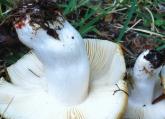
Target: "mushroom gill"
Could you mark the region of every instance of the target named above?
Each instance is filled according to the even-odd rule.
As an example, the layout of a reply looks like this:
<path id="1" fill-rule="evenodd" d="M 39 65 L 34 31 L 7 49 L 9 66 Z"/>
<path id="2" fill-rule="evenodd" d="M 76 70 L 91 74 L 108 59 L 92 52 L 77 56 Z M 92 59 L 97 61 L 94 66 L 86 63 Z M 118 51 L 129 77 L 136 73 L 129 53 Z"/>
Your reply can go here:
<path id="1" fill-rule="evenodd" d="M 49 27 L 41 26 L 43 25 L 32 20 L 36 13 L 31 14 L 27 14 L 22 18 L 15 22 L 15 27 L 20 41 L 33 50 L 24 56 L 14 64 L 7 68 L 8 73 L 12 83 L 7 82 L 4 78 L 1 78 L 0 85 L 0 112 L 4 117 L 14 119 L 91 119 L 121 119 L 124 113 L 127 103 L 128 96 L 127 93 L 127 84 L 123 80 L 126 68 L 122 52 L 119 45 L 111 42 L 97 39 L 82 39 L 78 31 L 60 14 L 58 14 L 56 10 L 56 19 L 46 22 Z"/>

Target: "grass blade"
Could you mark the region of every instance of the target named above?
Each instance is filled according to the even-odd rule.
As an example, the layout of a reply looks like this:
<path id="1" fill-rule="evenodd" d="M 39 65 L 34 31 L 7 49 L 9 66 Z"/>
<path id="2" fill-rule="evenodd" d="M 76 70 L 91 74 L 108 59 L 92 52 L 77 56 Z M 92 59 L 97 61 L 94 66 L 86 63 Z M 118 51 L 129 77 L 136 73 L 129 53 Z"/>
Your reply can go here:
<path id="1" fill-rule="evenodd" d="M 77 3 L 77 0 L 70 0 L 67 7 L 66 7 L 64 11 L 64 15 L 66 15 L 73 11 L 76 7 Z"/>
<path id="2" fill-rule="evenodd" d="M 165 49 L 165 44 L 161 46 L 160 46 L 157 48 L 155 49 L 159 51 Z"/>
<path id="3" fill-rule="evenodd" d="M 132 17 L 134 12 L 135 12 L 137 7 L 137 3 L 136 0 L 131 0 L 131 7 L 129 11 L 128 12 L 128 17 L 124 24 L 123 28 L 121 29 L 118 39 L 117 37 L 117 42 L 120 42 L 122 39 L 127 28 L 130 21 Z"/>

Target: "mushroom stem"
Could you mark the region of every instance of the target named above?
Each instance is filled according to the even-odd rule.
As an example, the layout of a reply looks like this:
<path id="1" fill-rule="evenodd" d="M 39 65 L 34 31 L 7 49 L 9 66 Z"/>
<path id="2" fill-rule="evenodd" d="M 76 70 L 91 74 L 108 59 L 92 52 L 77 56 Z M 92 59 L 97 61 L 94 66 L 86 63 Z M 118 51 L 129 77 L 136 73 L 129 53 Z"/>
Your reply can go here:
<path id="1" fill-rule="evenodd" d="M 155 80 L 150 80 L 146 79 L 145 81 L 145 79 L 140 81 L 134 80 L 134 84 L 135 82 L 134 88 L 131 92 L 132 98 L 135 98 L 131 100 L 137 101 L 136 102 L 141 104 L 142 105 L 151 104 L 153 100 L 153 95 L 156 82 Z"/>
<path id="2" fill-rule="evenodd" d="M 159 80 L 155 80 L 160 78 L 158 78 L 161 68 L 161 66 L 155 69 L 153 67 L 150 61 L 146 60 L 145 57 L 149 52 L 149 50 L 143 52 L 137 59 L 133 69 L 133 73 L 134 85 L 133 90 L 131 92 L 131 100 L 132 100 L 142 105 L 151 104 L 153 100 L 155 86 L 158 81 Z"/>
<path id="3" fill-rule="evenodd" d="M 51 67 L 53 68 L 47 67 L 45 64 L 45 78 L 47 83 L 48 89 L 48 93 L 50 93 L 50 95 L 54 96 L 61 102 L 67 105 L 72 105 L 81 103 L 87 96 L 88 94 L 89 76 L 89 72 L 88 71 L 89 69 L 88 62 L 84 57 L 84 60 L 82 56 L 82 61 L 78 62 L 77 63 L 74 58 L 69 60 L 70 59 L 64 59 L 69 61 L 64 62 L 62 61 L 59 63 L 64 65 L 57 66 L 55 65 Z M 75 61 L 75 63 L 76 64 L 72 63 Z M 67 64 L 65 63 L 67 62 Z"/>
<path id="4" fill-rule="evenodd" d="M 75 30 L 62 16 L 58 16 L 60 17 L 57 17 L 57 21 L 54 21 L 54 23 L 49 23 L 50 28 L 52 33 L 56 34 L 56 37 L 51 36 L 45 29 L 43 29 L 36 24 L 31 25 L 30 22 L 30 17 L 28 17 L 24 22 L 23 20 L 24 25 L 20 28 L 16 28 L 17 24 L 15 25 L 18 36 L 21 41 L 27 46 L 33 49 L 33 51 L 37 56 L 42 63 L 44 68 L 44 78 L 46 82 L 47 86 L 47 90 L 49 94 L 53 96 L 59 101 L 63 103 L 63 104 L 72 105 L 80 103 L 85 99 L 88 94 L 89 76 L 89 63 L 87 54 L 84 41 L 80 35 L 77 30 Z"/>
<path id="5" fill-rule="evenodd" d="M 47 60 L 47 57 L 45 60 L 45 55 L 40 56 L 41 61 L 43 59 L 42 63 L 43 62 L 45 69 L 45 78 L 47 79 L 48 87 L 48 92 L 52 95 L 56 96 L 59 100 L 68 105 L 73 104 L 81 103 L 87 96 L 88 95 L 89 75 L 89 63 L 85 47 L 83 40 L 77 31 L 66 21 L 65 21 L 63 25 L 64 25 L 62 29 L 58 31 L 57 32 L 61 41 L 63 40 L 64 42 L 62 47 L 64 48 L 63 51 L 58 51 L 62 53 L 58 56 L 54 56 L 56 58 L 52 60 L 54 61 Z M 40 53 L 40 51 L 35 53 L 39 55 L 42 54 L 42 50 Z M 52 52 L 50 55 L 47 51 L 47 55 L 53 56 Z M 49 44 L 48 40 L 45 44 Z M 43 47 L 47 47 L 44 44 L 43 44 Z M 52 49 L 50 52 L 54 50 Z"/>

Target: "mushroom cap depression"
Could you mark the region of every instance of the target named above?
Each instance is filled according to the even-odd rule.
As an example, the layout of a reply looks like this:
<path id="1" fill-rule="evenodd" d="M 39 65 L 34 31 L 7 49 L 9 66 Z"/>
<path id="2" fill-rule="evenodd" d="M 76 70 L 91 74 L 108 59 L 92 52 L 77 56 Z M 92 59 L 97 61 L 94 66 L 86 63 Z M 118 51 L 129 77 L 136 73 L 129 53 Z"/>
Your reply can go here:
<path id="1" fill-rule="evenodd" d="M 123 114 L 125 113 L 125 109 L 127 105 L 128 96 L 127 93 L 127 86 L 123 79 L 124 78 L 126 69 L 123 55 L 119 45 L 108 41 L 96 39 L 84 39 L 90 63 L 90 79 L 89 92 L 88 96 L 85 101 L 80 104 L 72 106 L 67 106 L 56 102 L 47 92 L 47 88 L 45 83 L 42 77 L 44 72 L 43 66 L 34 53 L 30 52 L 24 56 L 14 64 L 7 68 L 7 70 L 11 80 L 11 83 L 8 82 L 1 78 L 0 85 L 0 111 L 2 115 L 7 118 L 18 119 L 72 119 L 118 119 L 122 118 Z M 77 72 L 73 72 L 73 74 Z"/>

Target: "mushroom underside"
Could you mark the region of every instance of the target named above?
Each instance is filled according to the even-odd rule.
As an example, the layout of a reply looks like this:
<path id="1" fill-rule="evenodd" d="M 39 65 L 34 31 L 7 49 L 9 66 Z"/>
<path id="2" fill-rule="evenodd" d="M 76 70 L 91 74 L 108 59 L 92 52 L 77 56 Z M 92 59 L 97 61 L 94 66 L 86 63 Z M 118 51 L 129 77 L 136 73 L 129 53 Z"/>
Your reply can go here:
<path id="1" fill-rule="evenodd" d="M 37 58 L 34 53 L 30 52 L 23 57 L 14 64 L 7 68 L 12 83 L 10 83 L 1 78 L 0 87 L 0 111 L 3 116 L 8 118 L 17 119 L 37 119 L 35 118 L 44 119 L 53 119 L 51 118 L 61 119 L 118 119 L 122 117 L 126 108 L 128 95 L 127 94 L 127 85 L 123 80 L 125 73 L 125 64 L 122 52 L 120 48 L 117 44 L 107 41 L 100 40 L 96 39 L 84 39 L 90 63 L 90 81 L 89 94 L 86 100 L 82 103 L 78 105 L 70 106 L 66 106 L 61 104 L 49 95 L 48 96 L 46 84 L 43 78 L 42 78 L 44 71 L 43 67 L 41 63 Z"/>

